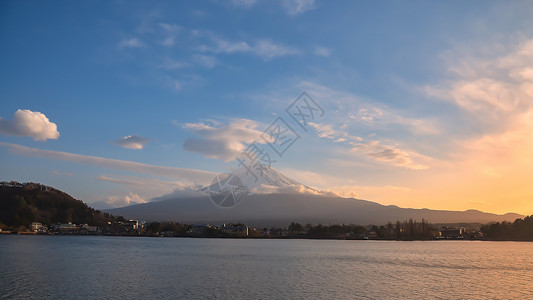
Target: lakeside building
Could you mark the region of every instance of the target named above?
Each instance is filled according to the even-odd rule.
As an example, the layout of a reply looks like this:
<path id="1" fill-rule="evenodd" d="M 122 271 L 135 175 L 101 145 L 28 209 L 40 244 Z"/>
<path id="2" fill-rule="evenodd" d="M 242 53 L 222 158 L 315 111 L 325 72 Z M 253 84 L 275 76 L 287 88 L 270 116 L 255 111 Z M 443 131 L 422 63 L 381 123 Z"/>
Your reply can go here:
<path id="1" fill-rule="evenodd" d="M 459 239 L 463 238 L 466 233 L 466 232 L 465 228 L 461 227 L 462 228 L 456 228 L 442 227 L 439 233 L 439 237 L 441 238 L 448 239 Z"/>
<path id="2" fill-rule="evenodd" d="M 102 232 L 100 228 L 96 226 L 86 224 L 82 224 L 79 230 L 80 235 L 81 234 L 86 235 L 94 235 L 101 234 Z"/>
<path id="3" fill-rule="evenodd" d="M 248 236 L 248 228 L 246 225 L 242 224 L 223 224 L 221 231 L 226 234 L 228 234 L 234 236 Z"/>
<path id="4" fill-rule="evenodd" d="M 45 227 L 42 223 L 38 222 L 32 222 L 30 226 L 31 230 L 31 231 L 35 232 L 39 232 L 43 230 L 46 226 Z"/>
<path id="5" fill-rule="evenodd" d="M 138 230 L 139 228 L 139 224 L 138 220 L 134 220 L 130 219 L 121 224 L 120 225 L 121 231 L 129 232 L 133 232 Z"/>
<path id="6" fill-rule="evenodd" d="M 52 233 L 67 234 L 77 234 L 80 228 L 78 225 L 71 223 L 73 222 L 69 222 L 67 223 L 58 223 L 50 226 L 50 230 Z"/>
<path id="7" fill-rule="evenodd" d="M 289 235 L 289 231 L 288 228 L 280 228 L 270 227 L 272 228 L 268 229 L 268 235 L 270 236 L 281 237 L 285 237 Z"/>
<path id="8" fill-rule="evenodd" d="M 198 235 L 205 234 L 207 230 L 211 228 L 212 227 L 208 224 L 193 224 L 188 231 L 188 233 L 195 235 Z"/>

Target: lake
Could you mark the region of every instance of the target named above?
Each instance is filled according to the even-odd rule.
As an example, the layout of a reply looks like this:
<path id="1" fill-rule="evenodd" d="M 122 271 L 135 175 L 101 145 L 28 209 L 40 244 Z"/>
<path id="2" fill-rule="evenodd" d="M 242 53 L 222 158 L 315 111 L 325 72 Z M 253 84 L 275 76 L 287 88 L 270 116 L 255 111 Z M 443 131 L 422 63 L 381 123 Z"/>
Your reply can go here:
<path id="1" fill-rule="evenodd" d="M 217 239 L 81 236 L 40 236 L 0 235 L 0 298 L 5 299 L 181 299 L 204 298 L 241 299 L 463 299 L 533 299 L 533 243 L 519 242 L 445 241 L 404 242 L 382 241 L 295 240 Z"/>

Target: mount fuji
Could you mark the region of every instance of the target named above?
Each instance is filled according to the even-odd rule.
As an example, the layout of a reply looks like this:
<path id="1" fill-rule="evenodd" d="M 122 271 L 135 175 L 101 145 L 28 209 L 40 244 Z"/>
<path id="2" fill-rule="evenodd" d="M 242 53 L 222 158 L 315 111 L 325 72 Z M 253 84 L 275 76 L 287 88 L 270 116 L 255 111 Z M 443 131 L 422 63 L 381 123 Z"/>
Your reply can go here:
<path id="1" fill-rule="evenodd" d="M 230 173 L 221 174 L 214 177 L 212 183 L 208 186 L 201 189 L 202 192 L 208 193 L 210 198 L 215 205 L 226 208 L 236 206 L 245 195 L 263 193 L 295 191 L 311 193 L 319 193 L 318 191 L 302 184 L 286 176 L 280 172 L 268 166 L 259 165 L 261 168 L 252 170 L 244 168 L 237 169 Z"/>
<path id="2" fill-rule="evenodd" d="M 232 183 L 226 185 L 235 188 L 247 189 L 240 199 L 224 200 L 230 205 L 219 205 L 213 196 L 218 196 L 224 183 L 225 179 L 215 178 L 210 185 L 200 190 L 186 193 L 177 190 L 173 193 L 154 198 L 151 202 L 110 209 L 106 211 L 129 218 L 147 221 L 173 221 L 183 223 L 207 223 L 216 225 L 224 223 L 242 222 L 250 226 L 286 226 L 292 222 L 319 224 L 341 223 L 366 225 L 371 224 L 383 224 L 411 218 L 418 220 L 425 219 L 433 223 L 481 223 L 511 221 L 524 216 L 518 214 L 510 213 L 502 215 L 487 213 L 475 210 L 457 211 L 404 208 L 392 205 L 386 206 L 372 201 L 334 196 L 323 193 L 298 182 L 269 167 L 264 167 L 262 176 L 257 178 L 248 174 L 245 169 L 238 169 L 225 176 L 233 176 Z M 225 194 L 230 198 L 236 195 Z"/>

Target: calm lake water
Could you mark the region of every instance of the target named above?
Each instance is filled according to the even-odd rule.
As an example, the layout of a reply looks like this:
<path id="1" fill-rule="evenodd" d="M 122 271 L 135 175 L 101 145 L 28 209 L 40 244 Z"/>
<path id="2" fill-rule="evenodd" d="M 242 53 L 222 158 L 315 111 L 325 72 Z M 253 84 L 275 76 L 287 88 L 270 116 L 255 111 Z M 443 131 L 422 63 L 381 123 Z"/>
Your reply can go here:
<path id="1" fill-rule="evenodd" d="M 424 242 L 286 240 L 154 238 L 110 237 L 0 235 L 0 299 L 155 299 L 159 298 L 184 299 L 194 298 L 257 299 L 462 299 L 533 299 L 533 243 L 505 242 L 438 241 Z"/>

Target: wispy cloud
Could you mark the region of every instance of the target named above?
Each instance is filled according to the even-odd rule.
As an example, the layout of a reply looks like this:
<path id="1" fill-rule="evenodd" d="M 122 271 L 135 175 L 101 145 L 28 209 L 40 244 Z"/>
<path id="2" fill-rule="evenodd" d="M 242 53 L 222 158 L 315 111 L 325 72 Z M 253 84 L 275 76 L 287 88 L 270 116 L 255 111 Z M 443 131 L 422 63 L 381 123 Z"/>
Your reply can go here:
<path id="1" fill-rule="evenodd" d="M 305 171 L 294 169 L 282 169 L 283 173 L 298 181 L 304 182 L 322 194 L 326 195 L 362 199 L 381 200 L 383 194 L 395 194 L 402 193 L 407 194 L 413 190 L 409 187 L 393 185 L 389 185 L 367 186 L 358 184 L 352 179 L 347 178 L 343 176 L 339 176 L 329 175 L 322 172 L 319 173 L 310 171 Z"/>
<path id="2" fill-rule="evenodd" d="M 57 125 L 49 120 L 42 112 L 34 112 L 30 110 L 24 110 L 18 109 L 14 115 L 13 120 L 7 120 L 0 118 L 0 133 L 6 135 L 24 136 L 31 137 L 37 141 L 44 141 L 48 139 L 57 139 L 60 134 L 57 129 Z"/>
<path id="3" fill-rule="evenodd" d="M 210 69 L 214 68 L 218 63 L 217 59 L 213 56 L 195 54 L 193 57 L 193 61 L 199 65 Z"/>
<path id="4" fill-rule="evenodd" d="M 330 49 L 329 49 L 325 47 L 315 47 L 314 54 L 315 52 L 315 55 L 326 57 L 329 57 L 331 53 Z"/>
<path id="5" fill-rule="evenodd" d="M 469 57 L 454 63 L 450 66 L 450 71 L 456 76 L 450 83 L 437 86 L 426 86 L 427 95 L 454 102 L 459 107 L 467 112 L 478 121 L 483 123 L 512 121 L 514 116 L 522 114 L 533 108 L 533 103 L 531 99 L 533 95 L 533 40 L 524 40 L 508 53 L 488 59 L 481 59 L 474 57 Z"/>
<path id="6" fill-rule="evenodd" d="M 471 56 L 454 61 L 449 67 L 454 77 L 446 83 L 438 86 L 426 86 L 425 90 L 428 95 L 453 103 L 469 116 L 467 121 L 478 125 L 479 131 L 456 142 L 462 148 L 458 150 L 461 154 L 454 156 L 470 161 L 478 161 L 480 170 L 490 176 L 497 174 L 496 170 L 514 164 L 523 164 L 530 159 L 533 146 L 533 100 L 533 39 L 524 39 L 513 47 L 503 54 L 495 54 L 490 59 Z M 486 172 L 488 166 L 492 166 L 491 171 Z"/>
<path id="7" fill-rule="evenodd" d="M 119 48 L 138 48 L 145 47 L 145 44 L 138 38 L 127 38 L 129 39 L 124 39 L 119 42 L 118 47 Z"/>
<path id="8" fill-rule="evenodd" d="M 0 142 L 0 146 L 8 148 L 14 154 L 35 157 L 40 157 L 57 160 L 66 161 L 89 165 L 141 174 L 179 179 L 199 183 L 208 183 L 216 173 L 191 169 L 151 165 L 137 162 L 105 158 L 94 156 L 75 154 L 71 153 L 33 148 L 15 144 Z"/>
<path id="9" fill-rule="evenodd" d="M 111 207 L 120 207 L 132 205 L 137 204 L 145 203 L 148 202 L 139 195 L 134 193 L 130 192 L 128 194 L 119 196 L 109 196 L 103 201 Z M 99 203 L 101 207 L 101 205 L 103 203 Z"/>
<path id="10" fill-rule="evenodd" d="M 342 142 L 346 141 L 355 142 L 359 142 L 363 140 L 362 137 L 350 135 L 348 132 L 334 129 L 334 125 L 330 124 L 320 124 L 312 122 L 308 122 L 310 126 L 315 129 L 319 137 L 326 138 L 330 139 L 336 142 Z"/>
<path id="11" fill-rule="evenodd" d="M 304 13 L 311 10 L 315 8 L 315 1 L 313 0 L 282 0 L 282 5 L 285 9 L 288 14 L 291 15 L 296 15 Z"/>
<path id="12" fill-rule="evenodd" d="M 164 59 L 162 63 L 158 65 L 159 69 L 171 70 L 175 70 L 182 69 L 190 67 L 199 66 L 210 69 L 214 68 L 219 62 L 216 57 L 208 55 L 194 54 L 189 61 L 176 60 L 171 58 Z"/>
<path id="13" fill-rule="evenodd" d="M 232 0 L 232 2 L 235 6 L 240 7 L 249 8 L 258 2 L 256 1 L 258 0 Z"/>
<path id="14" fill-rule="evenodd" d="M 57 171 L 53 170 L 53 171 L 50 172 L 54 175 L 67 176 L 75 176 L 75 174 L 71 173 Z"/>
<path id="15" fill-rule="evenodd" d="M 137 180 L 127 180 L 110 177 L 105 175 L 102 175 L 95 178 L 101 181 L 103 181 L 120 184 L 129 185 L 142 185 L 143 183 L 143 181 Z"/>
<path id="16" fill-rule="evenodd" d="M 309 123 L 311 127 L 315 128 L 319 137 L 326 138 L 338 143 L 342 143 L 348 147 L 353 154 L 362 153 L 373 160 L 413 170 L 420 170 L 429 168 L 429 166 L 425 164 L 416 162 L 415 160 L 428 161 L 429 158 L 415 152 L 403 150 L 393 145 L 383 145 L 383 142 L 379 140 L 366 140 L 361 137 L 352 135 L 345 131 L 337 129 L 336 130 L 332 124 L 323 124 Z"/>
<path id="17" fill-rule="evenodd" d="M 190 66 L 190 64 L 189 63 L 178 60 L 176 60 L 169 58 L 167 58 L 163 60 L 163 62 L 157 67 L 161 69 L 171 70 L 180 69 Z"/>
<path id="18" fill-rule="evenodd" d="M 120 146 L 124 148 L 138 150 L 143 149 L 144 145 L 150 141 L 148 140 L 150 139 L 135 135 L 131 135 L 129 136 L 125 136 L 113 142 L 115 144 Z"/>
<path id="19" fill-rule="evenodd" d="M 172 46 L 176 43 L 176 40 L 178 36 L 183 29 L 181 26 L 174 24 L 163 23 L 159 23 L 159 25 L 164 31 L 165 38 L 164 39 L 161 43 L 165 46 L 171 47 Z"/>
<path id="20" fill-rule="evenodd" d="M 190 182 L 186 183 L 179 181 L 164 180 L 159 178 L 119 175 L 101 175 L 95 178 L 100 181 L 114 185 L 119 185 L 112 190 L 125 190 L 125 192 L 117 193 L 113 192 L 113 194 L 107 197 L 97 199 L 91 203 L 92 206 L 104 209 L 118 207 L 146 202 L 163 200 L 159 196 L 163 194 L 167 194 L 171 193 L 175 195 L 186 196 L 206 196 L 206 194 L 198 191 L 208 183 L 200 184 Z"/>
<path id="21" fill-rule="evenodd" d="M 158 178 L 120 175 L 101 175 L 96 178 L 97 180 L 115 184 L 129 186 L 130 191 L 141 194 L 141 193 L 145 195 L 150 194 L 158 196 L 164 191 L 170 191 L 178 189 L 181 190 L 188 189 L 197 191 L 201 189 L 204 185 L 193 183 L 184 183 L 180 181 L 172 181 L 160 179 Z"/>
<path id="22" fill-rule="evenodd" d="M 421 160 L 423 159 L 427 161 L 430 159 L 413 151 L 406 151 L 390 145 L 381 145 L 379 141 L 369 141 L 371 142 L 355 144 L 351 151 L 357 152 L 363 150 L 365 151 L 366 155 L 373 158 L 378 161 L 393 164 L 391 165 L 402 167 L 413 170 L 422 170 L 430 168 L 425 164 L 415 162 L 415 159 Z"/>
<path id="23" fill-rule="evenodd" d="M 298 54 L 300 52 L 294 48 L 290 47 L 280 44 L 275 43 L 268 39 L 262 39 L 255 42 L 254 46 L 252 48 L 252 52 L 261 57 L 270 59 L 283 56 L 290 55 Z"/>
<path id="24" fill-rule="evenodd" d="M 294 55 L 300 53 L 297 49 L 278 43 L 276 43 L 269 39 L 258 39 L 254 41 L 230 41 L 214 35 L 215 34 L 209 33 L 202 34 L 208 37 L 210 41 L 210 45 L 200 45 L 199 50 L 203 52 L 224 53 L 228 54 L 241 53 L 249 53 L 265 59 L 272 59 L 289 55 Z"/>
<path id="25" fill-rule="evenodd" d="M 209 158 L 221 159 L 225 161 L 230 161 L 234 159 L 245 149 L 245 145 L 255 141 L 260 142 L 260 136 L 262 132 L 257 129 L 258 125 L 255 121 L 244 119 L 232 119 L 228 125 L 222 125 L 218 122 L 213 122 L 187 123 L 182 127 L 191 131 L 201 137 L 197 138 L 189 138 L 184 142 L 183 147 L 185 150 L 202 154 Z"/>
<path id="26" fill-rule="evenodd" d="M 292 15 L 297 15 L 302 14 L 315 8 L 315 0 L 281 0 L 275 2 L 278 2 L 287 14 Z M 233 0 L 232 2 L 235 7 L 243 8 L 248 9 L 255 5 L 260 1 L 256 0 Z"/>
<path id="27" fill-rule="evenodd" d="M 374 130 L 381 130 L 385 128 L 394 128 L 401 127 L 413 134 L 428 135 L 435 135 L 440 133 L 438 121 L 427 118 L 420 118 L 416 116 L 412 116 L 414 113 L 393 108 L 379 102 L 347 92 L 334 90 L 328 87 L 308 81 L 304 81 L 297 84 L 304 89 L 308 90 L 314 94 L 320 99 L 330 100 L 333 105 L 332 109 L 336 109 L 338 113 L 342 113 L 349 112 L 346 115 L 336 117 L 345 121 L 344 126 L 349 126 L 351 123 L 361 125 L 365 125 L 370 127 Z"/>
<path id="28" fill-rule="evenodd" d="M 167 76 L 164 80 L 166 83 L 166 85 L 172 88 L 176 91 L 180 91 L 186 87 L 195 87 L 199 86 L 203 84 L 203 77 L 200 76 L 195 74 L 184 74 L 176 78 L 174 77 Z"/>
<path id="29" fill-rule="evenodd" d="M 315 123 L 311 122 L 310 126 L 314 128 L 319 137 L 328 139 L 335 143 L 330 150 L 342 148 L 348 150 L 346 160 L 353 159 L 355 155 L 368 163 L 378 163 L 415 170 L 420 170 L 430 168 L 429 162 L 433 161 L 430 154 L 424 153 L 427 148 L 427 141 L 432 139 L 442 132 L 441 125 L 435 120 L 412 117 L 413 112 L 405 112 L 357 95 L 349 92 L 334 90 L 326 86 L 310 81 L 296 81 L 289 84 L 291 90 L 297 89 L 306 91 L 321 104 L 327 113 L 325 119 Z M 278 88 L 275 92 L 254 96 L 257 100 L 270 105 L 285 105 L 293 100 L 287 97 L 283 88 Z"/>

